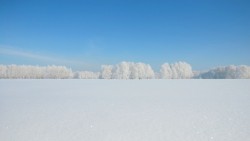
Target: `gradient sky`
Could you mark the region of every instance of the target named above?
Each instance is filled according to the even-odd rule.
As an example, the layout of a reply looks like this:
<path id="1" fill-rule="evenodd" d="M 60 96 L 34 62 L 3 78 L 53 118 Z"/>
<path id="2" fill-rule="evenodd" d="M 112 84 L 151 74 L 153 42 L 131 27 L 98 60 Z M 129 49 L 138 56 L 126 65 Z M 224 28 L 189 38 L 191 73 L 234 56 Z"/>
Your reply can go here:
<path id="1" fill-rule="evenodd" d="M 0 64 L 54 65 L 65 65 L 76 70 L 99 70 L 101 64 L 114 64 L 123 61 L 128 61 L 149 63 L 157 71 L 164 62 L 172 63 L 178 61 L 185 61 L 191 64 L 195 70 L 201 70 L 213 67 L 233 64 L 238 65 L 243 64 L 250 65 L 250 0 L 194 0 L 190 1 L 186 0 L 173 0 L 169 1 L 143 0 L 138 1 L 132 0 L 109 0 L 95 1 L 91 0 L 85 1 L 72 1 L 68 0 L 49 1 L 43 0 L 43 2 L 36 0 L 30 1 L 0 0 Z"/>

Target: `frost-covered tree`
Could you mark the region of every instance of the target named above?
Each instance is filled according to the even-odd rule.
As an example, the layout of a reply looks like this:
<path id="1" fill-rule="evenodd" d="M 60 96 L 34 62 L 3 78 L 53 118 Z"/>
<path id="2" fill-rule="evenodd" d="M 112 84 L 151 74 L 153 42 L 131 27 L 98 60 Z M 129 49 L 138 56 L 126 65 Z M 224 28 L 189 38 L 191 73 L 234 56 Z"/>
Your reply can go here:
<path id="1" fill-rule="evenodd" d="M 154 71 L 152 69 L 150 65 L 142 63 L 126 62 L 121 62 L 121 63 L 116 65 L 113 70 L 113 73 L 112 78 L 115 79 L 150 79 L 154 78 Z"/>
<path id="2" fill-rule="evenodd" d="M 7 78 L 7 66 L 3 65 L 0 65 L 0 78 Z"/>
<path id="3" fill-rule="evenodd" d="M 70 78 L 71 78 L 72 74 L 72 73 L 71 69 L 68 69 L 64 66 L 57 66 L 51 65 L 53 66 L 47 66 L 46 69 L 45 78 L 61 79 Z"/>
<path id="4" fill-rule="evenodd" d="M 118 64 L 117 64 L 114 69 L 113 72 L 112 78 L 115 79 L 129 79 L 130 73 L 131 75 L 130 66 L 129 68 L 130 64 L 129 62 L 122 62 Z"/>
<path id="5" fill-rule="evenodd" d="M 250 66 L 242 65 L 237 67 L 236 68 L 236 75 L 237 77 L 235 78 L 244 79 L 250 79 Z"/>
<path id="6" fill-rule="evenodd" d="M 162 79 L 188 79 L 193 77 L 193 74 L 191 65 L 185 62 L 179 62 L 172 64 L 164 63 L 161 67 L 160 71 L 160 75 Z"/>
<path id="7" fill-rule="evenodd" d="M 219 79 L 250 79 L 250 66 L 242 65 L 238 66 L 232 65 L 223 67 L 219 67 L 206 71 L 192 71 L 192 67 L 187 63 L 183 62 L 179 62 L 172 64 L 165 63 L 161 67 L 160 72 L 154 72 L 150 65 L 142 63 L 126 62 L 122 62 L 113 66 L 111 65 L 103 65 L 101 71 L 102 72 L 81 71 L 72 73 L 72 70 L 64 66 L 54 66 L 56 65 L 48 66 L 42 66 L 20 65 L 0 65 L 0 78 L 5 79 L 65 79 L 69 78 L 88 79 L 99 79 L 97 78 L 106 79 L 151 79 L 155 78 L 162 79 L 186 79 L 190 78 Z"/>
<path id="8" fill-rule="evenodd" d="M 200 76 L 198 77 L 205 79 L 249 79 L 250 77 L 250 66 L 242 65 L 239 66 L 231 65 L 230 66 L 220 67 L 215 68 L 210 70 L 206 72 L 200 73 Z"/>
<path id="9" fill-rule="evenodd" d="M 100 75 L 100 73 L 98 72 L 84 71 L 78 71 L 80 72 L 76 72 L 75 77 L 75 78 L 84 79 L 98 79 Z"/>
<path id="10" fill-rule="evenodd" d="M 13 65 L 6 65 L 8 66 L 1 65 L 0 68 L 0 78 L 4 78 L 19 79 L 41 79 L 45 78 L 52 79 L 60 79 L 71 78 L 72 76 L 72 70 L 67 68 L 64 66 L 50 66 L 44 67 L 25 65 L 19 65 L 21 66 Z"/>
<path id="11" fill-rule="evenodd" d="M 145 71 L 146 77 L 145 79 L 151 79 L 155 78 L 155 74 L 153 70 L 149 64 L 148 63 L 145 67 Z"/>
<path id="12" fill-rule="evenodd" d="M 172 71 L 171 67 L 168 63 L 164 63 L 161 67 L 160 72 L 160 78 L 165 79 L 171 79 L 172 77 Z"/>
<path id="13" fill-rule="evenodd" d="M 155 74 L 153 70 L 150 65 L 142 63 L 132 63 L 131 66 L 132 73 L 131 76 L 132 79 L 151 79 L 155 78 Z"/>
<path id="14" fill-rule="evenodd" d="M 113 66 L 111 65 L 102 65 L 101 68 L 100 78 L 103 79 L 111 79 L 112 77 Z"/>

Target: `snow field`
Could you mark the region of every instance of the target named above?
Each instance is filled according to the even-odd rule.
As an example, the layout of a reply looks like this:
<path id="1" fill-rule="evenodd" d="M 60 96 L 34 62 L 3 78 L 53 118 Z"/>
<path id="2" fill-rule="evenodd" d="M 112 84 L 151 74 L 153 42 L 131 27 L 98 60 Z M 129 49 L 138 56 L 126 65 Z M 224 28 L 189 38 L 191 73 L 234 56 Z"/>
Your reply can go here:
<path id="1" fill-rule="evenodd" d="M 0 141 L 80 141 L 165 141 L 169 140 L 174 141 L 236 141 L 246 141 L 250 139 L 250 80 L 0 80 Z"/>

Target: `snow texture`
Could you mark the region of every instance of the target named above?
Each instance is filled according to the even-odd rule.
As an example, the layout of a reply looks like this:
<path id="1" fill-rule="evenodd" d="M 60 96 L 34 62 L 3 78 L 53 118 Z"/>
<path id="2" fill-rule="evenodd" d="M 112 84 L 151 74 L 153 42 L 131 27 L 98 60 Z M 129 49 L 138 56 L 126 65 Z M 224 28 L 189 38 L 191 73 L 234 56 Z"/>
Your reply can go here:
<path id="1" fill-rule="evenodd" d="M 250 80 L 44 80 L 32 80 L 0 80 L 0 140 L 3 141 L 248 141 L 250 137 Z"/>

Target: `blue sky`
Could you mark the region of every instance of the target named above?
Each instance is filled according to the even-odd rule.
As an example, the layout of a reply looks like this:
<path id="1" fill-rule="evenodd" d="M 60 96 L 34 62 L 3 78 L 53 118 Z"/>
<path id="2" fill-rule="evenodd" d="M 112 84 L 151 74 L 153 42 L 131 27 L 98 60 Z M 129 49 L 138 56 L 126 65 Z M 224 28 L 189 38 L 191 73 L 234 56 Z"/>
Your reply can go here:
<path id="1" fill-rule="evenodd" d="M 101 64 L 114 64 L 123 61 L 143 62 L 150 64 L 156 71 L 165 62 L 186 61 L 192 65 L 193 69 L 200 70 L 207 69 L 213 67 L 233 64 L 237 65 L 242 64 L 250 65 L 250 1 L 246 0 L 198 0 L 189 1 L 185 0 L 157 1 L 142 0 L 138 1 L 133 0 L 83 1 L 44 1 L 42 2 L 37 0 L 29 1 L 0 0 L 0 64 L 57 65 L 65 65 L 77 70 L 99 70 Z"/>

